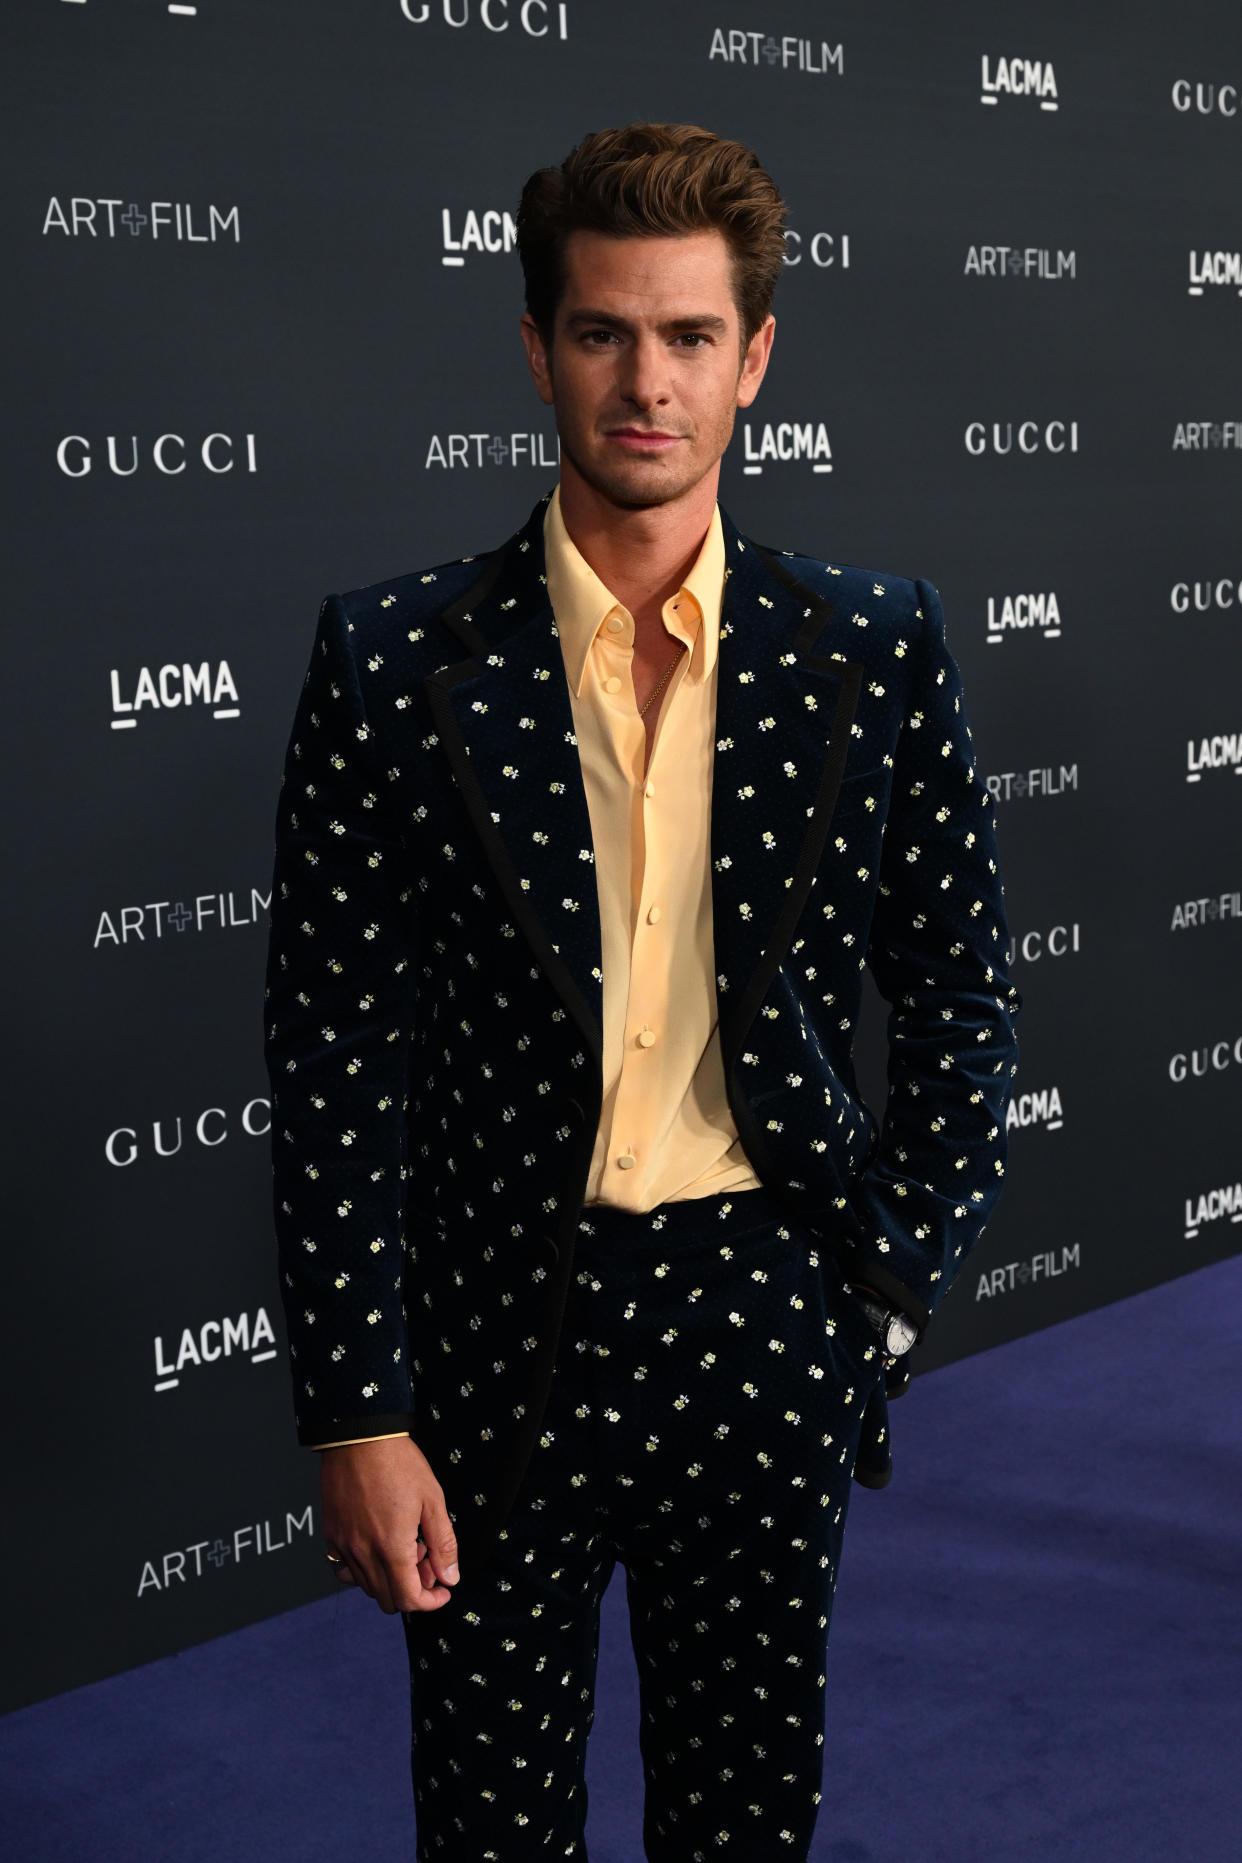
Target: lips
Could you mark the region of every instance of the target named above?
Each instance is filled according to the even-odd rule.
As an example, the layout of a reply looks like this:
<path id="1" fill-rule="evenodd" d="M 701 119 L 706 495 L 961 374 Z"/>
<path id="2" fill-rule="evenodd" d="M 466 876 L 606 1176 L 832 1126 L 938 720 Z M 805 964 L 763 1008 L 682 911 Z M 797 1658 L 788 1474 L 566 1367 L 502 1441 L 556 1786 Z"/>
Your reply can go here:
<path id="1" fill-rule="evenodd" d="M 678 444 L 683 436 L 628 428 L 611 431 L 607 437 L 625 450 L 636 453 L 657 453 L 666 451 Z"/>

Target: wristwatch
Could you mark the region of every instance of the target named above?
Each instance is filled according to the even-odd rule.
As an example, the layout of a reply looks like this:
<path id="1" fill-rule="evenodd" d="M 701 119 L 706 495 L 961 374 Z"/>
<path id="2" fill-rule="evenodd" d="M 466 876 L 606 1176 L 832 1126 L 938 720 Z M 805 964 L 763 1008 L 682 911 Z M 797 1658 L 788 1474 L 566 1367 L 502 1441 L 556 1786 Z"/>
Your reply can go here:
<path id="1" fill-rule="evenodd" d="M 896 1359 L 908 1352 L 917 1339 L 917 1328 L 905 1314 L 885 1306 L 866 1291 L 846 1283 L 847 1289 L 863 1310 L 880 1335 L 884 1350 L 890 1358 Z"/>

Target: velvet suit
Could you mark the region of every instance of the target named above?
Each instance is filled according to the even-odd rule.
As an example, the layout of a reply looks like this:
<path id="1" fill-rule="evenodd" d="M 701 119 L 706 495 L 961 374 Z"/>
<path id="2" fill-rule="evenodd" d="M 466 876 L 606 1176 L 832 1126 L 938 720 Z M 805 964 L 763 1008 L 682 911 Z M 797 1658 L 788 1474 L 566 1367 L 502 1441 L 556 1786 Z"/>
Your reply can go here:
<path id="1" fill-rule="evenodd" d="M 279 812 L 266 1021 L 272 1079 L 276 1217 L 300 1439 L 312 1443 L 409 1427 L 445 1488 L 466 1574 L 488 1560 L 538 1441 L 574 1268 L 582 1194 L 601 1103 L 600 946 L 591 836 L 558 640 L 542 574 L 542 500 L 522 530 L 490 558 L 443 564 L 326 601 L 291 739 Z M 1007 935 L 989 795 L 975 764 L 938 598 L 932 585 L 761 549 L 727 519 L 711 827 L 717 996 L 725 1071 L 736 1128 L 767 1192 L 819 1235 L 845 1274 L 868 1282 L 923 1329 L 979 1235 L 1001 1188 L 1018 997 L 1005 973 Z M 864 963 L 890 1004 L 889 1096 L 881 1123 L 859 1098 L 851 1057 Z M 884 1385 L 876 1383 L 862 1429 L 855 1476 L 881 1486 L 889 1471 Z"/>

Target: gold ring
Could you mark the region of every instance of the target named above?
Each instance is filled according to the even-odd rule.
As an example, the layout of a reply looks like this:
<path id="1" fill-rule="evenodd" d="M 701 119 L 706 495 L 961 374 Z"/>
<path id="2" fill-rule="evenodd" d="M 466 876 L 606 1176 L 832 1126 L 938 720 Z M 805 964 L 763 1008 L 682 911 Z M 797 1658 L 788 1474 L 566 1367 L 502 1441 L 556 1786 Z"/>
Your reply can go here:
<path id="1" fill-rule="evenodd" d="M 345 1562 L 342 1557 L 331 1552 L 325 1552 L 325 1557 L 329 1563 L 335 1566 L 342 1566 Z"/>

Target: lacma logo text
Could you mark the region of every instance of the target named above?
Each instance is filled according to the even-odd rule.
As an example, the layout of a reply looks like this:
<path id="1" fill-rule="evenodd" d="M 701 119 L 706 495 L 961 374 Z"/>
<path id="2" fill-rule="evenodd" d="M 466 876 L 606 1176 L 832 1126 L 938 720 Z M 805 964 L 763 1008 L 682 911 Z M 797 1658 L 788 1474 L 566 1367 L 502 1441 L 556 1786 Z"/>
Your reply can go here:
<path id="1" fill-rule="evenodd" d="M 1047 592 L 987 597 L 987 639 L 989 644 L 1000 644 L 1011 634 L 1018 632 L 1041 635 L 1047 641 L 1061 638 L 1061 616 L 1055 591 Z"/>
<path id="2" fill-rule="evenodd" d="M 1242 1224 L 1242 1182 L 1237 1182 L 1185 1200 L 1185 1239 L 1194 1239 L 1203 1225 L 1226 1218 L 1233 1224 Z"/>
<path id="3" fill-rule="evenodd" d="M 1015 1129 L 1041 1126 L 1048 1131 L 1059 1131 L 1063 1125 L 1063 1109 L 1058 1087 L 1015 1095 L 1010 1100 L 1006 1117 L 1007 1133 Z"/>
<path id="4" fill-rule="evenodd" d="M 1037 101 L 1041 110 L 1055 112 L 1058 108 L 1058 95 L 1053 63 L 1016 57 L 997 57 L 992 59 L 985 53 L 981 61 L 981 103 L 996 106 L 1002 97 L 1029 98 Z"/>
<path id="5" fill-rule="evenodd" d="M 196 667 L 189 663 L 163 665 L 154 673 L 146 666 L 139 669 L 132 697 L 122 697 L 120 670 L 111 668 L 112 730 L 135 728 L 144 707 L 156 711 L 188 707 L 196 703 L 210 709 L 212 718 L 217 721 L 235 720 L 240 716 L 239 695 L 227 661 L 203 662 Z"/>
<path id="6" fill-rule="evenodd" d="M 1188 295 L 1202 296 L 1206 286 L 1227 286 L 1242 297 L 1242 252 L 1212 251 L 1196 252 L 1192 249 L 1189 254 L 1189 272 Z"/>
<path id="7" fill-rule="evenodd" d="M 766 464 L 793 462 L 807 463 L 814 474 L 826 474 L 833 470 L 832 453 L 825 422 L 797 422 L 764 423 L 758 430 L 749 422 L 743 423 L 743 474 L 749 476 L 761 475 Z"/>
<path id="8" fill-rule="evenodd" d="M 1198 740 L 1189 740 L 1187 744 L 1187 759 L 1186 782 L 1199 783 L 1206 771 L 1229 770 L 1242 777 L 1242 731 L 1230 734 L 1218 734 Z"/>
<path id="9" fill-rule="evenodd" d="M 155 1392 L 162 1392 L 178 1387 L 183 1369 L 226 1361 L 234 1354 L 248 1357 L 250 1364 L 265 1363 L 277 1357 L 275 1336 L 265 1308 L 259 1307 L 253 1317 L 244 1312 L 235 1318 L 209 1319 L 196 1330 L 184 1327 L 174 1356 L 171 1344 L 166 1359 L 163 1336 L 154 1338 Z"/>
<path id="10" fill-rule="evenodd" d="M 447 267 L 463 267 L 469 254 L 507 254 L 514 250 L 516 243 L 516 220 L 508 210 L 487 209 L 479 213 L 472 209 L 467 210 L 455 228 L 452 209 L 445 207 L 441 213 L 443 251 L 441 263 Z"/>

